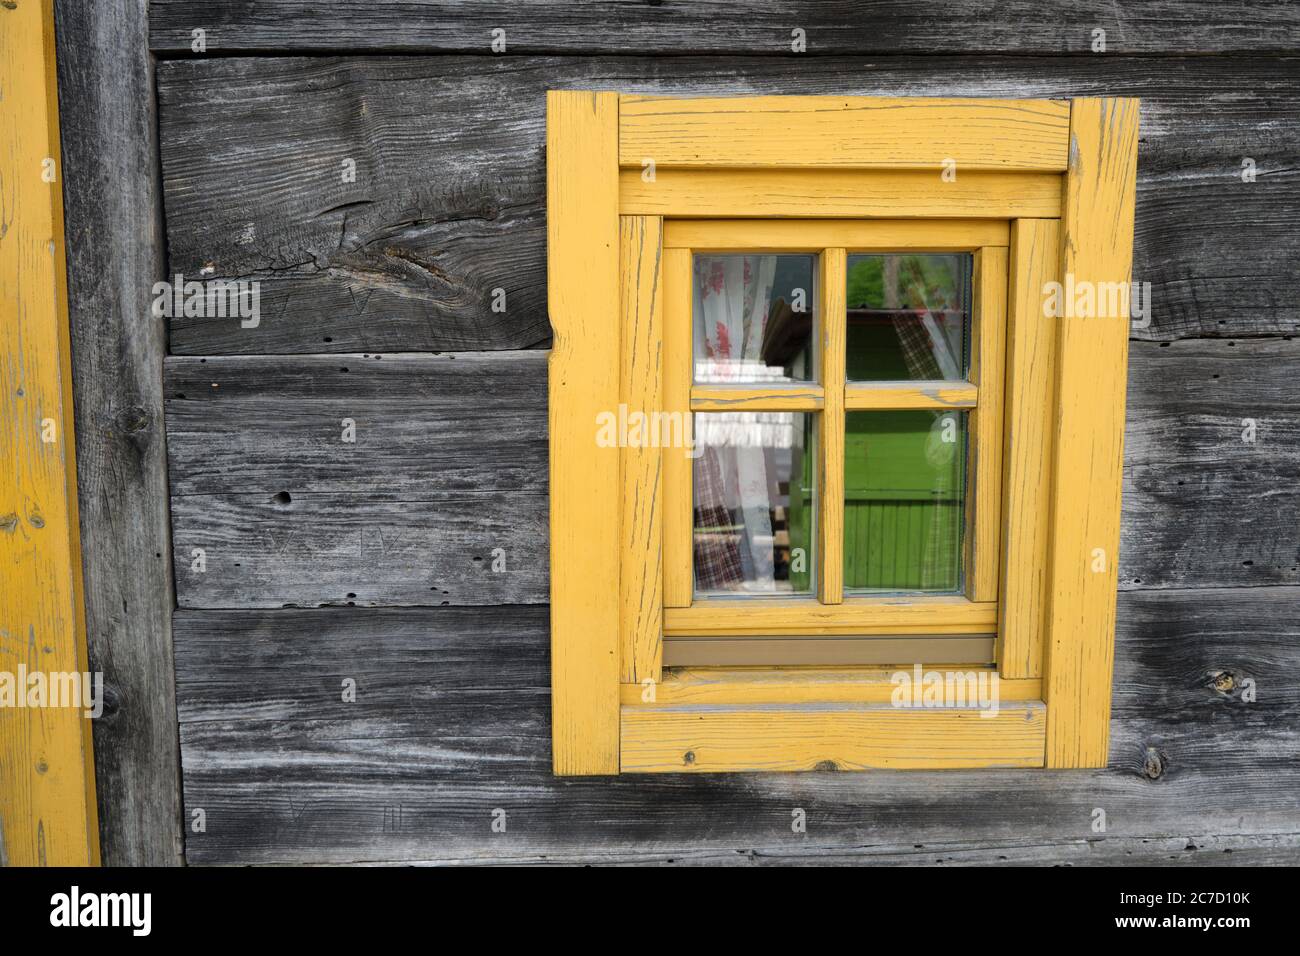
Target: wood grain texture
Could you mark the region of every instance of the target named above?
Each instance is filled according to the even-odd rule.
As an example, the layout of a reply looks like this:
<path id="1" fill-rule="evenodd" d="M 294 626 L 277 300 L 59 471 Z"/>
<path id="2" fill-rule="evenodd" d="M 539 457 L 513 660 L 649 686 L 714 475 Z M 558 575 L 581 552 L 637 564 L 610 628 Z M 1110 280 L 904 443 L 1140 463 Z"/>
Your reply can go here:
<path id="1" fill-rule="evenodd" d="M 1295 387 L 1295 370 L 1300 367 L 1300 339 L 1286 337 L 1266 340 L 1212 340 L 1130 344 L 1119 586 L 1123 589 L 1300 584 L 1300 396 Z"/>
<path id="2" fill-rule="evenodd" d="M 845 427 L 846 308 L 846 252 L 844 248 L 828 248 L 822 252 L 818 266 L 817 345 L 820 350 L 815 363 L 825 394 L 825 403 L 816 423 L 816 488 L 816 554 L 812 556 L 818 600 L 823 605 L 840 605 L 844 598 Z"/>
<path id="3" fill-rule="evenodd" d="M 639 705 L 622 707 L 622 773 L 711 773 L 878 769 L 945 770 L 1042 766 L 1047 712 L 1042 703 L 1007 703 L 992 716 L 975 708 L 900 708 L 887 704 L 817 704 L 776 704 L 720 707 L 705 705 Z"/>
<path id="4" fill-rule="evenodd" d="M 1096 288 L 1092 307 L 1069 308 L 1057 314 L 1056 411 L 1052 437 L 1053 460 L 1047 625 L 1044 658 L 1045 698 L 1049 705 L 1047 752 L 1049 768 L 1102 767 L 1107 760 L 1122 482 L 1129 302 L 1120 295 L 1117 314 L 1102 304 L 1101 288 L 1130 280 L 1140 104 L 1134 99 L 1078 99 L 1072 102 L 1070 160 L 1061 228 L 1063 277 L 1070 286 Z"/>
<path id="5" fill-rule="evenodd" d="M 1048 282 L 1059 281 L 1060 244 L 1059 221 L 1023 219 L 1013 223 L 1010 256 L 1007 352 L 1006 424 L 1004 446 L 1003 521 L 1001 587 L 1002 620 L 998 635 L 998 660 L 1003 678 L 1037 677 L 1041 675 L 1045 609 L 1048 601 L 1046 556 L 1048 547 L 1054 389 L 1055 320 L 1045 314 L 1043 290 Z"/>
<path id="6" fill-rule="evenodd" d="M 270 607 L 333 604 L 472 604 L 545 602 L 548 594 L 545 357 L 540 351 L 484 354 L 212 358 L 167 360 L 167 417 L 177 598 L 181 607 Z M 345 441 L 349 420 L 354 441 Z"/>
<path id="7" fill-rule="evenodd" d="M 961 633 L 906 633 L 887 636 L 782 637 L 770 635 L 753 637 L 749 636 L 703 637 L 667 636 L 664 641 L 663 658 L 665 667 L 741 667 L 776 668 L 792 666 L 838 667 L 895 666 L 900 662 L 919 663 L 923 665 L 984 667 L 994 661 L 994 639 L 992 634 L 976 635 Z"/>
<path id="8" fill-rule="evenodd" d="M 755 247 L 773 251 L 819 251 L 828 247 L 848 247 L 856 252 L 910 250 L 973 250 L 982 246 L 1007 245 L 1009 233 L 1006 221 L 987 219 L 922 221 L 914 219 L 875 220 L 779 219 L 742 220 L 673 219 L 665 222 L 664 243 L 666 248 L 687 248 L 699 251 L 725 251 Z"/>
<path id="9" fill-rule="evenodd" d="M 554 770 L 559 775 L 612 774 L 619 770 L 619 585 L 620 527 L 619 449 L 597 443 L 599 415 L 616 413 L 619 396 L 619 237 L 617 157 L 618 96 L 606 93 L 550 92 L 547 96 L 547 191 L 548 307 L 556 338 L 548 362 L 549 404 L 552 731 Z"/>
<path id="10" fill-rule="evenodd" d="M 693 411 L 796 411 L 813 412 L 821 410 L 825 403 L 825 390 L 819 386 L 781 386 L 699 385 L 690 389 L 690 406 Z"/>
<path id="11" fill-rule="evenodd" d="M 369 0 L 365 3 L 339 3 L 323 8 L 303 0 L 263 0 L 253 6 L 236 0 L 215 0 L 198 9 L 186 0 L 153 0 L 151 42 L 154 49 L 189 54 L 193 28 L 206 29 L 211 52 L 358 50 L 489 54 L 493 27 L 506 29 L 506 55 L 541 52 L 698 54 L 790 56 L 795 27 L 805 30 L 806 58 L 835 53 L 870 54 L 930 53 L 937 49 L 953 53 L 1090 54 L 1095 27 L 1106 31 L 1109 54 L 1201 52 L 1258 54 L 1294 50 L 1300 42 L 1300 31 L 1286 7 L 1257 1 L 1229 8 L 1206 0 L 1114 3 L 1091 0 L 1038 3 L 1022 0 L 1000 3 L 992 17 L 988 8 L 950 0 L 932 3 L 923 10 L 901 0 L 871 3 L 762 0 L 756 3 L 714 2 L 703 7 L 675 2 L 647 4 L 626 0 L 602 4 L 524 0 L 505 8 L 489 2 L 447 2 L 443 0 Z"/>
<path id="12" fill-rule="evenodd" d="M 1294 270 L 1292 209 L 1300 203 L 1300 174 L 1294 168 L 1300 135 L 1288 105 L 1300 95 L 1300 80 L 1287 59 L 1072 57 L 727 58 L 722 76 L 716 58 L 591 57 L 220 58 L 161 62 L 157 76 L 170 270 L 195 278 L 209 263 L 216 276 L 261 278 L 262 322 L 253 330 L 232 321 L 187 319 L 172 322 L 173 352 L 206 354 L 519 348 L 546 343 L 544 217 L 544 91 L 549 88 L 593 88 L 678 96 L 753 93 L 1040 97 L 1135 95 L 1144 101 L 1133 273 L 1151 284 L 1151 322 L 1132 333 L 1145 340 L 1290 334 L 1300 330 L 1300 277 Z M 1241 181 L 1243 156 L 1257 162 L 1257 182 Z M 1266 37 L 1268 13 L 1241 15 Z M 356 183 L 343 183 L 341 162 L 357 163 Z M 497 287 L 506 290 L 506 312 L 490 311 Z M 942 50 L 967 37 L 936 19 L 949 36 Z"/>
<path id="13" fill-rule="evenodd" d="M 674 636 L 769 635 L 834 635 L 910 633 L 992 633 L 997 621 L 996 602 L 975 603 L 957 595 L 914 598 L 903 597 L 849 597 L 833 604 L 805 600 L 767 599 L 749 604 L 742 615 L 736 615 L 736 601 L 723 599 L 698 601 L 690 607 L 666 609 L 664 624 L 666 632 Z"/>
<path id="14" fill-rule="evenodd" d="M 880 169 L 866 170 L 818 169 L 718 170 L 657 167 L 651 180 L 644 169 L 624 169 L 620 174 L 620 210 L 625 214 L 727 217 L 881 217 L 957 218 L 1059 216 L 1062 177 L 1053 173 L 1009 173 L 969 170 L 949 181 L 932 171 Z"/>
<path id="15" fill-rule="evenodd" d="M 953 408 L 973 408 L 980 402 L 979 387 L 968 382 L 955 382 L 933 383 L 887 382 L 866 384 L 860 383 L 847 385 L 845 392 L 845 405 L 847 410 L 907 410 L 920 409 L 939 410 Z"/>
<path id="16" fill-rule="evenodd" d="M 540 607 L 177 612 L 178 707 L 184 738 L 187 807 L 207 809 L 208 829 L 187 840 L 190 863 L 558 859 L 629 860 L 686 854 L 707 857 L 802 854 L 809 844 L 790 832 L 791 809 L 804 808 L 817 851 L 831 859 L 876 851 L 891 859 L 931 862 L 949 856 L 994 860 L 1000 852 L 1046 860 L 1107 858 L 1161 863 L 1176 839 L 1205 847 L 1273 846 L 1273 858 L 1298 859 L 1281 835 L 1295 833 L 1295 792 L 1300 785 L 1292 729 L 1300 715 L 1300 587 L 1126 592 L 1120 596 L 1110 768 L 1066 773 L 999 771 L 838 774 L 671 775 L 603 780 L 558 780 L 551 775 L 546 610 Z M 356 703 L 342 703 L 339 686 L 346 675 L 358 680 Z M 1107 834 L 1091 832 L 1092 810 L 1107 809 Z M 492 809 L 506 809 L 507 833 L 491 833 Z M 1242 699 L 1247 680 L 1255 681 L 1256 702 Z"/>
<path id="17" fill-rule="evenodd" d="M 671 451 L 662 456 L 664 505 L 663 533 L 664 608 L 690 606 L 694 588 L 693 561 L 693 514 L 692 481 L 694 428 L 690 397 L 693 377 L 693 335 L 692 256 L 688 249 L 665 249 L 663 253 L 664 283 L 664 338 L 665 360 L 663 372 L 664 409 L 691 423 L 692 448 Z"/>
<path id="18" fill-rule="evenodd" d="M 660 98 L 628 94 L 620 97 L 619 156 L 621 166 L 637 168 L 650 161 L 657 167 L 762 168 L 872 168 L 941 170 L 955 162 L 957 169 L 1060 172 L 1065 170 L 1070 109 L 1067 101 L 812 96 Z"/>
<path id="19" fill-rule="evenodd" d="M 663 409 L 664 332 L 663 323 L 662 220 L 657 217 L 624 217 L 620 217 L 620 324 L 618 352 L 620 371 L 620 400 L 630 415 L 640 412 L 644 429 L 620 451 L 619 580 L 620 671 L 622 681 L 659 680 L 662 660 L 663 572 L 663 456 L 681 452 L 671 448 L 660 448 L 664 430 L 653 426 Z"/>
<path id="20" fill-rule="evenodd" d="M 680 667 L 667 669 L 655 688 L 653 702 L 646 699 L 645 688 L 638 684 L 624 684 L 621 689 L 621 701 L 625 707 L 652 702 L 659 705 L 682 704 L 702 705 L 726 703 L 771 704 L 848 703 L 890 703 L 899 684 L 893 679 L 900 669 L 891 667 L 875 668 L 834 667 L 830 668 L 763 668 Z M 1037 680 L 1001 680 L 999 684 L 1000 699 L 1004 701 L 1033 701 L 1041 699 L 1041 682 Z M 992 672 L 992 668 L 969 666 L 962 669 L 966 673 Z"/>
<path id="21" fill-rule="evenodd" d="M 168 361 L 168 438 L 182 606 L 306 606 L 322 603 L 481 603 L 474 591 L 521 584 L 507 599 L 525 603 L 545 600 L 545 357 L 533 351 L 479 355 L 175 358 Z M 1125 589 L 1300 584 L 1296 531 L 1300 524 L 1300 401 L 1293 386 L 1300 341 L 1277 339 L 1131 343 L 1119 587 Z M 508 528 L 508 542 L 478 538 L 480 550 L 440 554 L 421 531 L 440 514 L 456 519 L 460 543 L 476 540 L 468 518 L 476 501 L 480 529 Z M 666 588 L 678 566 L 690 599 L 689 482 L 682 505 L 666 508 L 665 529 L 678 521 L 682 559 L 665 564 Z M 221 540 L 229 559 L 209 563 L 208 577 L 190 574 L 189 540 Z M 350 411 L 358 423 L 358 446 L 341 444 L 339 421 Z M 506 547 L 508 575 L 487 574 L 491 545 Z M 690 458 L 672 453 L 665 458 L 665 483 L 678 462 L 689 478 Z M 1256 420 L 1256 442 L 1243 442 L 1244 419 Z M 369 563 L 378 558 L 387 573 L 373 574 Z M 292 499 L 288 508 L 275 499 L 283 491 Z M 144 589 L 154 572 L 140 569 Z"/>
<path id="22" fill-rule="evenodd" d="M 0 711 L 0 858 L 15 866 L 95 866 L 100 860 L 90 709 L 92 688 L 87 659 L 76 476 L 71 347 L 68 323 L 61 152 L 52 0 L 0 8 L 0 92 L 0 142 L 0 289 L 0 459 L 7 463 L 0 476 L 0 677 L 4 691 Z"/>
<path id="23" fill-rule="evenodd" d="M 968 473 L 974 485 L 968 490 L 966 516 L 966 592 L 972 601 L 998 601 L 1002 529 L 1002 457 L 1006 426 L 1005 402 L 1008 278 L 1008 249 L 990 246 L 975 253 L 972 282 L 975 319 L 972 338 L 971 378 L 978 388 L 978 405 L 969 415 L 969 438 Z"/>
<path id="24" fill-rule="evenodd" d="M 182 859 L 181 795 L 170 618 L 175 603 L 172 577 L 162 373 L 167 329 L 149 319 L 152 283 L 163 274 L 163 240 L 153 64 L 144 47 L 147 4 L 142 0 L 106 5 L 56 0 L 63 144 L 63 162 L 80 508 L 88 648 L 92 668 L 103 673 L 107 706 L 94 728 L 102 858 L 105 865 L 178 865 Z"/>

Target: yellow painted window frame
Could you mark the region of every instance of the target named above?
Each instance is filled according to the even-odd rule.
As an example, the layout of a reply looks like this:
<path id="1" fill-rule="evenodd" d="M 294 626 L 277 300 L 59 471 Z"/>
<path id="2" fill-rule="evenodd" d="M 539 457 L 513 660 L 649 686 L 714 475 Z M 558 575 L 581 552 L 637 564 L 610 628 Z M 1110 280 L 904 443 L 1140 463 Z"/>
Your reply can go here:
<path id="1" fill-rule="evenodd" d="M 1133 99 L 1015 100 L 780 97 L 679 99 L 569 91 L 549 93 L 547 141 L 549 306 L 555 337 L 550 362 L 553 769 L 560 775 L 838 768 L 1099 767 L 1106 763 L 1114 632 L 1128 326 L 1127 296 L 1115 316 L 1046 315 L 1044 286 L 1069 275 L 1075 286 L 1130 281 L 1139 103 Z M 665 560 L 665 541 L 681 539 L 683 508 L 667 509 L 668 456 L 653 448 L 601 447 L 596 440 L 598 417 L 619 408 L 689 412 L 689 364 L 663 360 L 691 347 L 663 316 L 684 295 L 692 244 L 680 238 L 721 218 L 755 221 L 729 224 L 752 246 L 754 228 L 824 234 L 868 219 L 879 237 L 995 223 L 1004 233 L 1007 265 L 1004 418 L 998 534 L 1001 557 L 993 616 L 1002 702 L 995 718 L 971 708 L 892 708 L 889 672 L 870 668 L 662 668 L 663 635 L 680 612 L 681 564 Z M 917 602 L 870 599 L 883 630 L 966 611 Z M 860 609 L 847 602 L 802 608 L 805 633 L 832 633 Z M 821 395 L 821 413 L 842 414 L 847 392 Z M 818 250 L 855 245 L 818 238 Z M 837 292 L 823 288 L 824 315 Z M 763 614 L 787 614 L 776 602 Z"/>

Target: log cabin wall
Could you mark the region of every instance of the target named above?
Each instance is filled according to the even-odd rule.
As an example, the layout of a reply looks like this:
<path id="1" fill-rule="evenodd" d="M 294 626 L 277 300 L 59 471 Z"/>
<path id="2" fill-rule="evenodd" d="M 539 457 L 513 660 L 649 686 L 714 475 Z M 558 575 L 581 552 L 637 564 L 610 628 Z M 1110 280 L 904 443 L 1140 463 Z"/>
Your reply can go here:
<path id="1" fill-rule="evenodd" d="M 1300 852 L 1300 351 L 1300 242 L 1293 217 L 1300 206 L 1300 10 L 1272 2 L 868 3 L 416 3 L 180 2 L 123 0 L 94 11 L 60 0 L 60 32 L 68 218 L 91 651 L 115 696 L 95 731 L 106 861 L 190 862 L 199 863 L 536 860 L 726 862 L 1294 862 Z M 1150 322 L 1131 341 L 1118 630 L 1110 766 L 1105 771 L 812 774 L 557 780 L 549 769 L 544 92 L 552 87 L 699 96 L 764 93 L 1022 97 L 1135 96 L 1143 100 L 1133 279 L 1150 283 Z M 148 318 L 149 284 L 173 276 L 259 281 L 261 321 Z M 794 810 L 806 811 L 807 833 L 791 832 Z M 806 53 L 792 52 L 792 30 L 805 31 Z"/>

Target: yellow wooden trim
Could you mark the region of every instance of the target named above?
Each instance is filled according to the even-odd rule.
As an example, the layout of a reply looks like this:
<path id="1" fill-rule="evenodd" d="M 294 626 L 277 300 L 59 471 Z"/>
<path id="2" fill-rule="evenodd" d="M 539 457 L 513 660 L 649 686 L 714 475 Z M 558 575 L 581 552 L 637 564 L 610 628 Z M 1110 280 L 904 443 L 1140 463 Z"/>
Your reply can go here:
<path id="1" fill-rule="evenodd" d="M 800 635 L 944 633 L 992 633 L 997 626 L 998 607 L 996 602 L 974 603 L 961 596 L 915 597 L 849 597 L 837 604 L 822 604 L 813 599 L 709 599 L 696 601 L 691 607 L 665 609 L 664 634 L 675 636 L 754 635 Z"/>
<path id="2" fill-rule="evenodd" d="M 550 525 L 553 762 L 556 774 L 614 774 L 619 770 L 619 578 L 619 449 L 597 445 L 598 415 L 616 413 L 619 395 L 619 245 L 617 194 L 618 94 L 551 91 L 547 96 L 548 296 L 554 343 L 549 359 Z"/>
<path id="3" fill-rule="evenodd" d="M 704 386 L 696 385 L 691 390 L 691 408 L 696 412 L 740 411 L 799 411 L 808 412 L 820 410 L 824 405 L 824 392 L 821 386 Z"/>
<path id="4" fill-rule="evenodd" d="M 661 434 L 650 435 L 650 424 L 638 440 L 621 450 L 622 502 L 620 528 L 621 553 L 617 570 L 620 581 L 620 671 L 624 682 L 659 678 L 662 655 L 662 454 L 673 454 L 673 449 L 660 449 Z M 622 318 L 620 356 L 621 399 L 630 416 L 638 411 L 649 424 L 662 408 L 663 325 L 663 286 L 661 264 L 662 220 L 658 217 L 622 217 L 620 229 L 620 269 Z"/>
<path id="5" fill-rule="evenodd" d="M 914 679 L 913 668 L 756 668 L 681 667 L 664 669 L 662 679 L 651 688 L 639 683 L 621 685 L 621 701 L 624 706 L 637 706 L 648 703 L 663 705 L 700 704 L 727 706 L 755 704 L 890 703 L 897 695 L 900 684 L 893 679 L 901 670 Z M 1001 680 L 997 683 L 999 699 L 1004 702 L 1041 701 L 1041 680 Z M 991 666 L 932 664 L 923 668 L 927 672 L 952 672 L 964 674 L 995 673 L 996 669 Z"/>
<path id="6" fill-rule="evenodd" d="M 0 457 L 6 464 L 0 475 L 0 670 L 15 692 L 27 699 L 26 675 L 37 674 L 65 689 L 64 675 L 88 675 L 81 569 L 62 197 L 63 177 L 58 118 L 53 9 L 52 0 L 39 0 L 0 9 L 0 142 L 6 144 L 0 159 L 0 309 Z M 82 702 L 53 701 L 48 696 L 36 706 L 0 706 L 0 854 L 13 866 L 86 866 L 100 863 L 91 724 Z"/>
<path id="7" fill-rule="evenodd" d="M 1055 400 L 1054 386 L 1056 320 L 1044 312 L 1044 290 L 1049 282 L 1058 280 L 1061 256 L 1058 219 L 1023 219 L 1013 222 L 1010 255 L 1010 302 L 1008 324 L 1003 500 L 1002 614 L 997 657 L 1004 678 L 1038 678 L 1042 673 L 1043 638 L 1046 618 L 1052 447 Z"/>
<path id="8" fill-rule="evenodd" d="M 666 637 L 663 643 L 663 662 L 665 667 L 817 667 L 870 667 L 927 664 L 939 661 L 985 667 L 995 662 L 995 638 L 993 634 L 976 635 L 961 633 L 941 633 L 878 635 L 791 636 L 783 635 L 757 636 Z"/>
<path id="9" fill-rule="evenodd" d="M 663 253 L 664 271 L 664 357 L 663 374 L 665 411 L 678 417 L 694 433 L 690 407 L 693 355 L 692 255 L 689 249 L 665 249 Z M 693 544 L 692 460 L 687 449 L 666 449 L 662 455 L 663 479 L 663 594 L 665 607 L 684 607 L 690 605 L 693 594 Z"/>
<path id="10" fill-rule="evenodd" d="M 978 404 L 979 390 L 974 384 L 967 382 L 903 382 L 852 383 L 846 387 L 845 406 L 848 411 L 877 410 L 936 410 L 973 408 Z"/>
<path id="11" fill-rule="evenodd" d="M 700 252 L 741 250 L 749 252 L 817 252 L 828 247 L 844 247 L 850 252 L 930 251 L 936 252 L 973 251 L 984 246 L 1006 246 L 1009 242 L 1009 226 L 1006 220 L 931 220 L 913 219 L 873 220 L 787 219 L 748 220 L 677 219 L 665 221 L 664 244 L 666 248 L 689 248 Z"/>
<path id="12" fill-rule="evenodd" d="M 1058 320 L 1058 411 L 1054 441 L 1053 507 L 1049 592 L 1050 603 L 1045 685 L 1050 709 L 1047 760 L 1051 767 L 1101 767 L 1107 758 L 1116 600 L 1129 307 L 1128 295 L 1118 295 L 1117 315 L 1078 314 Z M 1072 102 L 1069 167 L 1062 224 L 1062 274 L 1069 287 L 1104 290 L 1131 280 L 1139 106 L 1137 99 L 1076 99 Z"/>
<path id="13" fill-rule="evenodd" d="M 687 705 L 624 706 L 622 718 L 622 767 L 624 772 L 716 772 L 885 769 L 945 769 L 1043 766 L 1046 709 L 1038 702 L 1016 702 L 982 713 L 978 708 L 896 707 L 886 704 L 824 703 L 729 706 Z"/>
<path id="14" fill-rule="evenodd" d="M 624 169 L 620 175 L 620 211 L 625 214 L 685 217 L 972 218 L 1055 218 L 1060 216 L 1063 177 L 1058 173 L 1028 172 L 1021 173 L 962 170 L 955 180 L 946 180 L 931 170 L 760 169 L 672 169 L 656 169 L 653 180 L 641 169 Z"/>
<path id="15" fill-rule="evenodd" d="M 819 374 L 825 390 L 824 406 L 817 425 L 817 509 L 816 520 L 818 551 L 816 560 L 817 594 L 823 605 L 837 605 L 843 600 L 845 451 L 845 427 L 846 299 L 846 251 L 842 248 L 827 248 L 822 254 L 820 264 L 819 329 L 820 353 L 818 357 Z"/>
<path id="16" fill-rule="evenodd" d="M 997 601 L 1000 565 L 1002 493 L 1003 409 L 1008 256 L 1006 248 L 990 247 L 978 251 L 975 256 L 973 281 L 974 315 L 970 379 L 979 387 L 979 404 L 970 416 L 968 477 L 973 483 L 967 500 L 967 594 L 974 601 Z"/>
<path id="17" fill-rule="evenodd" d="M 619 159 L 621 166 L 641 168 L 649 161 L 659 167 L 819 167 L 892 168 L 942 170 L 946 162 L 955 162 L 959 179 L 963 170 L 991 169 L 1061 171 L 1067 167 L 1067 136 L 1070 114 L 1068 101 L 1026 100 L 842 97 L 838 96 L 756 97 L 679 99 L 624 95 L 620 101 Z"/>

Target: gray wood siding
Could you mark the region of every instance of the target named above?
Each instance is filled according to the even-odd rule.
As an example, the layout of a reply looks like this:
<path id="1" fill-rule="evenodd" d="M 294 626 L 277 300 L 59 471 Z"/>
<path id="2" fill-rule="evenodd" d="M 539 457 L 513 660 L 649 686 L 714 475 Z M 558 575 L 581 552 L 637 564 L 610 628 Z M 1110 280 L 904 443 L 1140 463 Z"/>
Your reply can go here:
<path id="1" fill-rule="evenodd" d="M 550 775 L 547 611 L 544 607 L 177 612 L 177 662 L 188 809 L 206 810 L 207 832 L 188 835 L 187 858 L 195 863 L 563 858 L 602 861 L 676 857 L 785 858 L 819 854 L 931 862 L 978 848 L 975 859 L 1057 857 L 1045 847 L 1067 844 L 1061 860 L 1163 859 L 1174 845 L 1196 845 L 1209 835 L 1220 852 L 1296 831 L 1300 770 L 1294 758 L 1294 727 L 1300 712 L 1300 588 L 1127 592 L 1120 596 L 1110 767 L 1103 771 L 904 772 L 627 777 L 561 780 Z M 807 811 L 808 833 L 791 833 L 793 808 Z M 1107 833 L 1091 832 L 1093 809 L 1106 810 Z M 343 679 L 356 680 L 356 702 L 342 702 Z M 507 832 L 490 830 L 495 809 L 506 810 Z M 1258 700 L 1244 703 L 1241 689 L 1253 679 Z M 1294 860 L 1294 841 L 1279 852 Z"/>
<path id="2" fill-rule="evenodd" d="M 1300 206 L 1300 126 L 1293 106 L 1300 97 L 1300 68 L 1294 60 L 1215 58 L 925 58 L 850 59 L 441 57 L 239 58 L 160 63 L 159 92 L 169 253 L 172 270 L 196 279 L 205 268 L 220 277 L 261 279 L 263 320 L 257 328 L 241 328 L 237 319 L 174 319 L 172 352 L 198 354 L 516 349 L 545 344 L 544 93 L 547 88 L 591 88 L 662 94 L 823 93 L 894 95 L 1037 97 L 1131 95 L 1143 98 L 1133 276 L 1151 284 L 1152 320 L 1139 339 L 1290 334 L 1300 329 L 1300 275 L 1295 268 L 1292 210 Z M 1240 179 L 1242 157 L 1256 160 L 1257 182 Z M 506 312 L 492 312 L 494 289 L 505 290 Z M 342 162 L 356 162 L 356 182 L 343 182 Z"/>
<path id="3" fill-rule="evenodd" d="M 195 27 L 208 31 L 210 51 L 277 50 L 361 50 L 489 53 L 492 28 L 506 29 L 508 53 L 753 54 L 790 55 L 792 28 L 805 30 L 808 54 L 875 54 L 992 52 L 1066 54 L 1090 53 L 1095 28 L 1106 30 L 1108 51 L 1115 54 L 1154 53 L 1293 52 L 1300 43 L 1300 26 L 1285 5 L 1267 2 L 1224 4 L 1208 0 L 1049 0 L 1002 0 L 995 4 L 940 0 L 920 6 L 906 0 L 876 0 L 872 2 L 802 0 L 716 1 L 707 4 L 636 0 L 605 2 L 518 0 L 508 5 L 477 0 L 370 0 L 324 4 L 299 0 L 209 0 L 197 11 L 192 0 L 152 0 L 151 37 L 154 49 L 189 52 Z"/>

